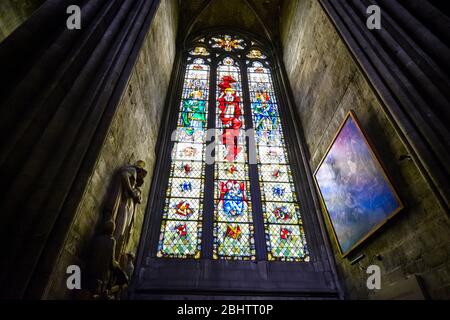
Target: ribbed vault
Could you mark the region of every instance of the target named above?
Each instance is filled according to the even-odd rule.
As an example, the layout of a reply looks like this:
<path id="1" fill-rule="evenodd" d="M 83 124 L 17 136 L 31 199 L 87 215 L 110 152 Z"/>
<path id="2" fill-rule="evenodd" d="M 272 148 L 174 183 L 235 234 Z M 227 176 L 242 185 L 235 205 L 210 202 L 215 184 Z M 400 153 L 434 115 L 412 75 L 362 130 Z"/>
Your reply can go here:
<path id="1" fill-rule="evenodd" d="M 182 33 L 185 37 L 202 30 L 210 28 L 225 27 L 229 27 L 238 28 L 264 38 L 272 40 L 278 39 L 279 31 L 279 24 L 280 0 L 191 0 L 189 1 L 180 1 L 180 6 L 182 14 L 181 19 L 181 27 Z"/>

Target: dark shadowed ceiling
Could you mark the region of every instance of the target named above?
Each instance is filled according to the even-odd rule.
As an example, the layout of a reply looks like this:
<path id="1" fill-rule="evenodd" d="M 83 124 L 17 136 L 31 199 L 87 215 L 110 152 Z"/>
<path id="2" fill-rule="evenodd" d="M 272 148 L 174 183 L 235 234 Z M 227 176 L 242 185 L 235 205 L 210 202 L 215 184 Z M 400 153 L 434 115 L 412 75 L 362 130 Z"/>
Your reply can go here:
<path id="1" fill-rule="evenodd" d="M 181 17 L 180 22 L 181 31 L 185 37 L 207 28 L 220 27 L 235 27 L 255 34 L 273 40 L 277 39 L 279 35 L 279 27 L 280 5 L 283 0 L 180 0 Z"/>

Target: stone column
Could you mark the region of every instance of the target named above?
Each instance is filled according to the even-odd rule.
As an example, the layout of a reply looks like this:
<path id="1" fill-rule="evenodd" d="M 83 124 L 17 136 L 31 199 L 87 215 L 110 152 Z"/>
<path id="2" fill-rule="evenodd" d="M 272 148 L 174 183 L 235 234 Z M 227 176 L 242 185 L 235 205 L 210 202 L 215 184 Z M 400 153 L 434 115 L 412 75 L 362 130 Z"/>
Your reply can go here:
<path id="1" fill-rule="evenodd" d="M 0 197 L 0 235 L 3 245 L 0 269 L 0 298 L 39 298 L 49 276 L 49 271 L 60 251 L 80 198 L 94 165 L 100 148 L 139 51 L 158 5 L 159 0 L 47 0 L 30 18 L 0 45 L 0 59 L 2 73 L 0 89 L 0 129 L 2 142 L 0 146 L 0 172 L 2 193 Z M 68 5 L 78 5 L 82 8 L 81 30 L 68 30 L 66 25 Z"/>
<path id="2" fill-rule="evenodd" d="M 450 136 L 448 123 L 450 122 L 450 50 L 448 46 L 450 30 L 450 18 L 430 1 L 412 0 L 399 1 L 385 0 L 319 0 L 355 58 L 384 104 L 386 113 L 397 126 L 397 130 L 412 158 L 440 200 L 443 208 L 448 212 L 450 203 Z M 367 9 L 371 5 L 378 5 L 381 10 L 381 30 L 369 30 L 366 25 L 368 16 Z"/>

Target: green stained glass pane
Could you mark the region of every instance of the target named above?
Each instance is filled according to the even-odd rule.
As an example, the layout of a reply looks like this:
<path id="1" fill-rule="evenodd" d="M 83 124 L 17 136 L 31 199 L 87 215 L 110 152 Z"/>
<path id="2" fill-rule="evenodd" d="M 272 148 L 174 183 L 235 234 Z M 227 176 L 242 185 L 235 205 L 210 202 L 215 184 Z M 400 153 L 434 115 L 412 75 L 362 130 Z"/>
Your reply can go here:
<path id="1" fill-rule="evenodd" d="M 206 101 L 198 100 L 187 99 L 182 101 L 182 110 L 180 114 L 180 126 L 187 127 L 199 127 L 204 128 L 206 125 Z"/>

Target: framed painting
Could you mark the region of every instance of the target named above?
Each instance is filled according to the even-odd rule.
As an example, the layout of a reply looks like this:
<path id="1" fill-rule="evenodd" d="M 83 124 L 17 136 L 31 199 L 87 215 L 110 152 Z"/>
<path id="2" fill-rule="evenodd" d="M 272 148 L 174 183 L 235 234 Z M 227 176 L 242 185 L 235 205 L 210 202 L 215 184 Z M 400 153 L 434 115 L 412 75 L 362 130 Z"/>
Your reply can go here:
<path id="1" fill-rule="evenodd" d="M 314 174 L 314 178 L 328 220 L 331 224 L 336 242 L 342 256 L 346 256 L 363 242 L 403 208 L 403 204 L 394 188 L 381 163 L 364 133 L 354 113 L 350 111 L 340 127 Z"/>

